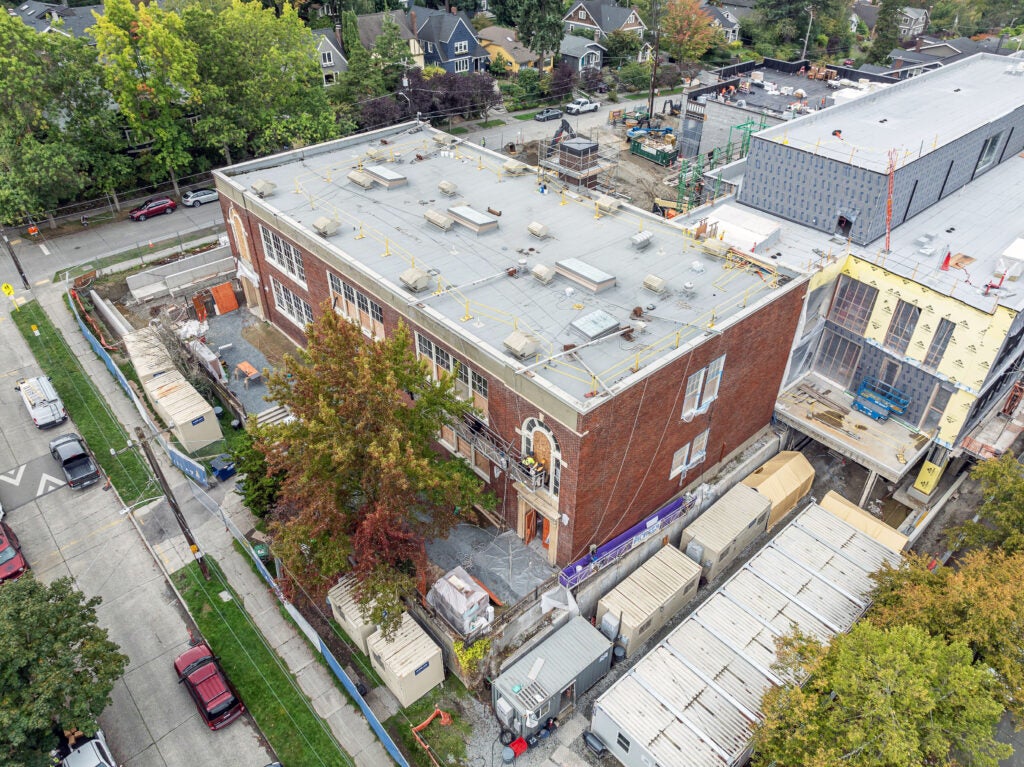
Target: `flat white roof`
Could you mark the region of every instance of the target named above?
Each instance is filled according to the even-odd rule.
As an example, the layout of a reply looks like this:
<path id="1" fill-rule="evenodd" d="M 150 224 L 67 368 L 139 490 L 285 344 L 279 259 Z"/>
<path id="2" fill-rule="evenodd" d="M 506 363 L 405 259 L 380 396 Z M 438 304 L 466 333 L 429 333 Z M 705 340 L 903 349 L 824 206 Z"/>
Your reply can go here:
<path id="1" fill-rule="evenodd" d="M 765 690 L 784 682 L 771 667 L 776 659 L 775 639 L 796 627 L 824 641 L 849 629 L 865 609 L 871 584 L 867 576 L 887 562 L 897 563 L 900 555 L 817 505 L 811 504 L 594 703 L 595 715 L 599 709 L 618 726 L 623 736 L 642 746 L 660 764 L 693 767 L 732 767 L 745 755 L 755 724 L 761 719 L 760 702 Z"/>
<path id="2" fill-rule="evenodd" d="M 856 166 L 883 173 L 887 171 L 889 150 L 899 150 L 901 158 L 907 151 L 915 159 L 1013 111 L 1024 105 L 1024 67 L 1019 74 L 1012 71 L 1024 65 L 1024 60 L 981 53 L 890 86 L 852 101 L 769 128 L 756 134 L 759 139 L 778 141 Z M 841 131 L 841 138 L 833 135 L 835 130 Z"/>

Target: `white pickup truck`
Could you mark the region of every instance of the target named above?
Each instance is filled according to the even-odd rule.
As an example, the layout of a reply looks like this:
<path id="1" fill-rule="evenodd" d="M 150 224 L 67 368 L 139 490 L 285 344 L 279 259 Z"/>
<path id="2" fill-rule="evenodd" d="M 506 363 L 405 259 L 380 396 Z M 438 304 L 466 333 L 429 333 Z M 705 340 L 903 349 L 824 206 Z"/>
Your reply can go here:
<path id="1" fill-rule="evenodd" d="M 576 115 L 588 112 L 595 112 L 600 108 L 601 104 L 582 97 L 574 100 L 568 104 L 565 110 L 568 114 Z"/>

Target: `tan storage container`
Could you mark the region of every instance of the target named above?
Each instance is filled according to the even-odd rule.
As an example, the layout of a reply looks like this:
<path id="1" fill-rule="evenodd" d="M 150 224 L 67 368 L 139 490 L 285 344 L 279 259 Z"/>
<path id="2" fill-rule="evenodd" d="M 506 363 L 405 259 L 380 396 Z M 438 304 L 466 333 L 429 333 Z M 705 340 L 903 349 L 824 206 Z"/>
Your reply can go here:
<path id="1" fill-rule="evenodd" d="M 356 645 L 363 654 L 367 654 L 367 639 L 377 630 L 377 626 L 363 619 L 358 603 L 354 595 L 355 578 L 349 576 L 341 579 L 337 585 L 330 590 L 327 596 L 327 602 L 331 609 L 334 618 L 344 632 Z"/>
<path id="2" fill-rule="evenodd" d="M 683 530 L 679 547 L 690 558 L 701 565 L 704 579 L 711 583 L 748 546 L 762 533 L 766 531 L 771 507 L 770 499 L 744 484 L 738 484 L 728 491 L 723 497 Z"/>
<path id="3" fill-rule="evenodd" d="M 772 504 L 768 527 L 772 527 L 784 516 L 810 491 L 815 475 L 814 469 L 809 462 L 800 452 L 783 450 L 742 480 L 742 484 L 755 489 L 770 499 Z"/>
<path id="4" fill-rule="evenodd" d="M 379 629 L 367 639 L 367 649 L 373 667 L 404 708 L 418 700 L 444 680 L 444 667 L 441 649 L 407 613 L 403 613 L 401 626 L 390 641 L 385 641 Z"/>

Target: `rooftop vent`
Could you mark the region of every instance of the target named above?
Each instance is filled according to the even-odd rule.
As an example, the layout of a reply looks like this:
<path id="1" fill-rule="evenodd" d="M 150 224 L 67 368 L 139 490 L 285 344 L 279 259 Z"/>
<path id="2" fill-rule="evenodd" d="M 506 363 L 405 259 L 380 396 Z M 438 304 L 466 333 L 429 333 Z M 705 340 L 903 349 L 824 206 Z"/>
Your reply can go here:
<path id="1" fill-rule="evenodd" d="M 503 344 L 505 348 L 518 358 L 522 359 L 533 356 L 537 351 L 540 345 L 540 341 L 533 335 L 517 329 L 504 339 Z"/>
<path id="2" fill-rule="evenodd" d="M 531 270 L 532 275 L 540 282 L 544 284 L 550 284 L 555 275 L 555 270 L 546 265 L 538 263 Z"/>
<path id="3" fill-rule="evenodd" d="M 531 222 L 528 226 L 528 231 L 531 235 L 540 239 L 545 239 L 550 236 L 548 227 L 542 223 L 536 222 Z"/>
<path id="4" fill-rule="evenodd" d="M 511 175 L 522 175 L 529 171 L 529 166 L 523 163 L 513 159 L 509 159 L 503 164 L 502 168 L 505 173 Z"/>
<path id="5" fill-rule="evenodd" d="M 369 189 L 372 188 L 375 182 L 374 178 L 365 172 L 358 170 L 353 170 L 347 174 L 348 180 L 365 189 Z"/>
<path id="6" fill-rule="evenodd" d="M 599 210 L 605 212 L 611 212 L 616 210 L 620 207 L 621 203 L 619 199 L 606 195 L 602 195 L 597 198 L 596 203 Z"/>
<path id="7" fill-rule="evenodd" d="M 643 250 L 649 246 L 653 238 L 653 232 L 649 231 L 641 231 L 631 236 L 630 241 L 632 246 L 637 250 Z"/>
<path id="8" fill-rule="evenodd" d="M 262 179 L 257 179 L 251 186 L 252 191 L 260 198 L 264 198 L 271 195 L 276 188 L 276 184 L 272 182 Z"/>
<path id="9" fill-rule="evenodd" d="M 577 284 L 594 292 L 598 293 L 615 286 L 617 278 L 579 259 L 570 258 L 556 262 L 555 267 L 556 273 L 563 275 Z"/>
<path id="10" fill-rule="evenodd" d="M 411 267 L 399 274 L 399 281 L 413 292 L 420 292 L 426 289 L 431 283 L 430 275 L 425 271 L 416 267 Z"/>
<path id="11" fill-rule="evenodd" d="M 661 294 L 665 292 L 667 284 L 665 279 L 649 273 L 645 278 L 643 282 L 643 287 L 648 290 L 656 294 Z"/>
<path id="12" fill-rule="evenodd" d="M 451 229 L 454 223 L 454 218 L 433 209 L 425 211 L 424 217 L 427 222 L 437 227 L 443 231 L 447 231 Z"/>
<path id="13" fill-rule="evenodd" d="M 595 340 L 618 331 L 620 327 L 619 321 L 613 316 L 603 310 L 597 310 L 570 323 L 571 328 L 588 340 Z"/>
<path id="14" fill-rule="evenodd" d="M 400 173 L 385 165 L 368 165 L 364 167 L 365 173 L 372 177 L 374 181 L 389 189 L 406 185 L 408 183 L 408 179 L 404 174 Z"/>
<path id="15" fill-rule="evenodd" d="M 446 180 L 442 180 L 438 185 L 438 190 L 446 196 L 451 197 L 455 195 L 457 191 L 457 185 Z"/>
<path id="16" fill-rule="evenodd" d="M 433 141 L 438 145 L 446 147 L 454 145 L 458 140 L 456 138 L 447 134 L 438 134 L 433 137 Z"/>
<path id="17" fill-rule="evenodd" d="M 324 237 L 328 237 L 336 233 L 340 225 L 340 221 L 324 216 L 316 218 L 312 223 L 313 229 L 319 234 Z"/>

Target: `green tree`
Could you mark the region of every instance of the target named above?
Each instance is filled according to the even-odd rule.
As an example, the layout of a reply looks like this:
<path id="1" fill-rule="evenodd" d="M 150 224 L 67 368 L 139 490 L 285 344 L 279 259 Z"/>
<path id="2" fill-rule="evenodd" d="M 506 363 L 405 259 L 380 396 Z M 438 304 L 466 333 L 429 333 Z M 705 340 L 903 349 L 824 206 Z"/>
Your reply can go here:
<path id="1" fill-rule="evenodd" d="M 392 14 L 385 14 L 383 18 L 381 33 L 374 42 L 373 59 L 381 71 L 385 91 L 392 92 L 396 90 L 406 70 L 411 64 L 411 54 L 409 44 L 401 36 L 399 27 Z"/>
<path id="2" fill-rule="evenodd" d="M 1020 650 L 1020 637 L 1024 636 L 1024 593 L 1019 586 L 1024 580 L 1024 551 L 1009 556 L 998 551 L 979 550 L 967 553 L 956 569 L 941 566 L 930 572 L 926 557 L 910 556 L 898 568 L 886 567 L 872 576 L 876 583 L 873 607 L 868 617 L 876 625 L 885 628 L 906 624 L 914 625 L 949 641 L 960 641 L 970 647 L 977 662 L 992 669 L 996 675 L 1001 702 L 1020 719 L 1024 714 L 1024 657 Z"/>
<path id="3" fill-rule="evenodd" d="M 148 139 L 153 143 L 146 153 L 154 166 L 169 175 L 178 194 L 176 170 L 189 167 L 192 135 L 185 121 L 199 108 L 197 61 L 194 47 L 185 37 L 183 23 L 177 14 L 165 12 L 155 4 L 134 6 L 130 0 L 109 0 L 92 28 L 98 58 L 103 66 L 106 85 L 118 107 L 123 120 L 136 136 L 136 144 Z"/>
<path id="4" fill-rule="evenodd" d="M 47 752 L 56 746 L 55 729 L 76 729 L 91 735 L 97 728 L 97 717 L 108 704 L 111 690 L 126 668 L 128 660 L 98 624 L 95 609 L 101 603 L 99 598 L 86 599 L 69 578 L 61 578 L 46 586 L 28 574 L 0 587 L 0 701 L 0 750 L 5 766 L 14 767 L 44 764 Z"/>
<path id="5" fill-rule="evenodd" d="M 494 55 L 491 59 L 489 67 L 490 73 L 494 76 L 503 78 L 507 76 L 509 71 L 508 66 L 511 63 L 499 52 Z"/>
<path id="6" fill-rule="evenodd" d="M 948 533 L 951 547 L 962 538 L 962 544 L 997 547 L 1008 553 L 1024 552 L 1024 478 L 1020 465 L 1010 452 L 997 459 L 990 459 L 975 465 L 971 472 L 971 477 L 980 483 L 983 501 L 978 510 L 979 522 L 969 521 Z"/>
<path id="7" fill-rule="evenodd" d="M 257 448 L 257 435 L 263 435 L 260 428 L 251 417 L 245 431 L 235 445 L 232 454 L 239 476 L 244 479 L 242 493 L 245 504 L 257 517 L 264 517 L 276 505 L 284 475 L 280 472 L 270 473 L 264 453 Z"/>
<path id="8" fill-rule="evenodd" d="M 898 22 L 903 4 L 900 0 L 882 0 L 879 10 L 874 31 L 875 35 L 874 39 L 867 54 L 867 61 L 872 64 L 880 65 L 888 62 L 890 52 L 898 46 L 899 39 Z"/>
<path id="9" fill-rule="evenodd" d="M 620 68 L 619 72 L 619 77 L 626 86 L 632 90 L 645 90 L 649 88 L 651 73 L 651 67 L 649 63 L 641 63 L 633 61 Z"/>
<path id="10" fill-rule="evenodd" d="M 765 717 L 755 734 L 753 764 L 758 767 L 774 764 L 813 767 L 935 767 L 959 765 L 994 767 L 1013 752 L 1011 747 L 994 740 L 995 729 L 1003 710 L 993 693 L 994 681 L 987 669 L 973 664 L 970 649 L 961 642 L 948 643 L 914 626 L 900 626 L 885 630 L 863 621 L 846 634 L 834 637 L 828 648 L 801 634 L 780 638 L 777 669 L 784 679 L 807 680 L 768 689 L 761 706 Z"/>
<path id="11" fill-rule="evenodd" d="M 504 27 L 514 28 L 517 24 L 519 20 L 522 0 L 494 0 L 489 7 L 490 11 L 495 15 L 495 21 L 496 25 Z"/>
<path id="12" fill-rule="evenodd" d="M 559 0 L 518 0 L 518 14 L 515 25 L 518 30 L 521 42 L 541 59 L 558 52 L 564 33 L 562 19 L 565 12 Z"/>
<path id="13" fill-rule="evenodd" d="M 342 38 L 348 64 L 348 70 L 340 75 L 338 83 L 335 87 L 338 91 L 342 100 L 353 103 L 380 96 L 386 92 L 379 68 L 373 60 L 370 53 L 363 45 L 359 38 L 356 14 L 351 11 L 345 11 L 342 15 Z"/>
<path id="14" fill-rule="evenodd" d="M 643 41 L 640 36 L 634 33 L 623 30 L 614 30 L 602 43 L 607 49 L 605 60 L 609 66 L 618 67 L 636 61 Z"/>
<path id="15" fill-rule="evenodd" d="M 459 510 L 486 501 L 480 480 L 463 459 L 442 460 L 432 448 L 441 425 L 454 422 L 472 411 L 472 405 L 457 397 L 453 373 L 436 382 L 412 351 L 410 332 L 402 324 L 381 341 L 368 340 L 357 326 L 325 305 L 321 318 L 307 328 L 308 347 L 268 379 L 269 399 L 288 405 L 297 420 L 269 428 L 257 437 L 258 448 L 264 452 L 270 472 L 285 474 L 272 532 L 275 552 L 305 589 L 323 595 L 342 572 L 353 569 L 360 582 L 360 602 L 367 608 L 375 604 L 386 634 L 394 630 L 400 619 L 398 597 L 408 593 L 417 575 L 425 575 L 425 540 L 444 534 L 461 519 Z"/>
<path id="16" fill-rule="evenodd" d="M 698 61 L 712 46 L 725 41 L 721 30 L 711 25 L 711 17 L 701 8 L 700 0 L 668 0 L 664 12 L 661 16 L 662 44 L 675 59 L 684 62 Z"/>

